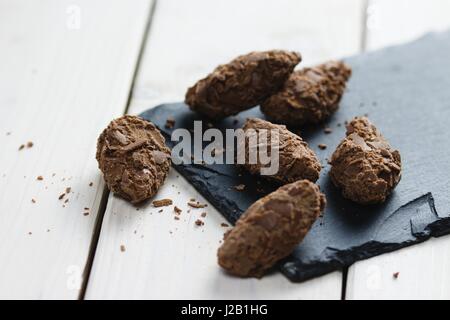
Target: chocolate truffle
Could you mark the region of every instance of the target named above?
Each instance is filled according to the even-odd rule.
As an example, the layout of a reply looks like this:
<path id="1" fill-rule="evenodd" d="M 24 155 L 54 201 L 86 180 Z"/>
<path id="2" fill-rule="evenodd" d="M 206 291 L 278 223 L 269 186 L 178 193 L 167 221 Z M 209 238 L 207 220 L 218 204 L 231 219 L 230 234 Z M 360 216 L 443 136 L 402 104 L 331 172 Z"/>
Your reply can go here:
<path id="1" fill-rule="evenodd" d="M 314 182 L 318 179 L 321 169 L 321 165 L 317 157 L 314 152 L 302 138 L 291 132 L 283 125 L 278 125 L 256 118 L 247 119 L 243 127 L 245 134 L 245 147 L 239 144 L 237 159 L 245 159 L 245 163 L 240 164 L 252 174 L 259 174 L 268 179 L 283 184 L 290 183 L 298 180 L 307 179 Z M 250 151 L 257 155 L 256 147 L 271 157 L 269 164 L 262 164 L 259 156 L 253 159 L 257 162 L 253 163 Z M 261 169 L 270 167 L 278 159 L 278 170 L 273 174 L 262 174 Z M 272 147 L 278 147 L 278 157 L 276 158 L 272 151 Z M 275 132 L 279 136 L 272 136 Z M 240 154 L 245 151 L 244 157 Z M 278 141 L 271 139 L 277 139 Z"/>
<path id="2" fill-rule="evenodd" d="M 96 157 L 101 171 L 103 172 L 106 183 L 109 189 L 113 192 L 135 204 L 139 203 L 154 196 L 164 181 L 169 171 L 171 163 L 170 157 L 171 153 L 169 148 L 165 144 L 165 140 L 157 128 L 151 123 L 135 116 L 126 115 L 120 118 L 113 120 L 101 134 L 98 140 Z"/>
<path id="3" fill-rule="evenodd" d="M 214 71 L 205 78 L 199 81 L 187 91 L 185 102 L 193 110 L 199 112 L 208 117 L 214 119 L 220 119 L 238 113 L 261 103 L 272 94 L 279 90 L 292 72 L 294 68 L 301 60 L 300 54 L 293 52 L 274 50 L 273 51 L 257 52 L 252 52 L 248 54 L 237 57 L 228 64 L 218 66 Z"/>
<path id="4" fill-rule="evenodd" d="M 260 277 L 278 261 L 290 254 L 306 235 L 317 218 L 324 209 L 326 201 L 324 196 L 319 190 L 318 186 L 307 180 L 301 180 L 281 187 L 277 190 L 255 202 L 240 218 L 233 229 L 226 233 L 224 242 L 218 251 L 218 264 L 231 274 L 243 277 Z"/>
<path id="5" fill-rule="evenodd" d="M 338 106 L 346 86 L 346 82 L 349 78 L 351 74 L 351 68 L 342 62 L 336 61 L 331 61 L 312 68 L 307 68 L 294 72 L 285 83 L 282 89 L 262 103 L 261 108 L 262 112 L 270 119 L 275 122 L 285 124 L 291 126 L 301 126 L 305 124 L 314 124 L 322 122 L 338 109 Z"/>
<path id="6" fill-rule="evenodd" d="M 359 117 L 352 120 L 347 126 L 346 138 L 340 143 L 333 154 L 330 162 L 331 166 L 330 175 L 331 179 L 335 185 L 341 189 L 344 197 L 361 204 L 369 204 L 382 203 L 400 181 L 401 175 L 401 159 L 399 151 L 392 148 L 388 142 L 380 133 L 374 125 L 365 117 Z"/>

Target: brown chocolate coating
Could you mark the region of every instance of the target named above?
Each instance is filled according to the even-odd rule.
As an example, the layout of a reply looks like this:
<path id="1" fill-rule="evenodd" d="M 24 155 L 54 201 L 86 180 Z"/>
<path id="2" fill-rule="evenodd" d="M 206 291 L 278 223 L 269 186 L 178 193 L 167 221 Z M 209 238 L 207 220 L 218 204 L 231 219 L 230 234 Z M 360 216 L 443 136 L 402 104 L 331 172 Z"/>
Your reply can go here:
<path id="1" fill-rule="evenodd" d="M 306 235 L 317 218 L 324 209 L 326 201 L 318 186 L 307 180 L 303 180 L 285 185 L 254 203 L 240 218 L 233 229 L 226 234 L 224 242 L 218 251 L 218 264 L 231 274 L 243 277 L 253 276 L 260 277 L 278 261 L 290 254 Z"/>
<path id="2" fill-rule="evenodd" d="M 165 140 L 157 128 L 151 123 L 135 116 L 126 115 L 120 118 L 113 120 L 101 134 L 98 140 L 96 157 L 101 171 L 103 172 L 108 189 L 135 204 L 143 201 L 154 196 L 164 181 L 169 171 L 171 163 L 170 157 L 171 153 L 169 148 L 165 144 Z"/>
<path id="3" fill-rule="evenodd" d="M 306 124 L 314 124 L 322 122 L 338 109 L 339 103 L 346 86 L 346 82 L 351 75 L 351 68 L 342 62 L 338 61 L 331 61 L 312 68 L 307 68 L 294 72 L 285 83 L 281 91 L 273 95 L 261 104 L 261 110 L 267 117 L 275 122 L 285 124 L 291 126 L 300 126 Z"/>
<path id="4" fill-rule="evenodd" d="M 335 185 L 341 189 L 344 197 L 361 204 L 369 204 L 382 203 L 395 187 L 401 179 L 401 159 L 399 151 L 393 149 L 372 123 L 365 117 L 359 117 L 352 120 L 347 126 L 347 136 L 338 146 L 332 156 L 330 163 L 332 166 L 330 172 L 331 179 Z"/>
<path id="5" fill-rule="evenodd" d="M 258 140 L 258 148 L 265 148 L 271 152 L 271 146 L 272 138 L 270 134 L 270 130 L 277 130 L 279 142 L 279 169 L 277 173 L 273 175 L 262 175 L 268 179 L 283 184 L 290 183 L 298 180 L 307 179 L 313 182 L 318 180 L 321 169 L 321 165 L 317 157 L 314 152 L 302 138 L 286 129 L 286 126 L 273 124 L 267 121 L 255 118 L 252 118 L 247 120 L 243 127 L 243 129 L 246 134 L 246 148 L 241 147 L 237 150 L 241 152 L 245 151 L 245 162 L 242 166 L 252 174 L 260 175 L 262 166 L 259 161 L 255 164 L 249 163 L 249 146 L 251 139 L 250 137 L 264 132 L 263 130 L 269 134 L 267 141 L 267 145 L 261 144 L 261 140 Z"/>
<path id="6" fill-rule="evenodd" d="M 240 56 L 231 61 L 230 63 L 218 66 L 214 71 L 205 78 L 197 82 L 193 87 L 189 88 L 186 94 L 185 102 L 193 110 L 199 112 L 212 119 L 219 119 L 238 113 L 261 103 L 272 94 L 279 90 L 292 72 L 295 66 L 301 61 L 301 57 L 298 53 L 278 50 L 273 51 L 255 52 Z"/>

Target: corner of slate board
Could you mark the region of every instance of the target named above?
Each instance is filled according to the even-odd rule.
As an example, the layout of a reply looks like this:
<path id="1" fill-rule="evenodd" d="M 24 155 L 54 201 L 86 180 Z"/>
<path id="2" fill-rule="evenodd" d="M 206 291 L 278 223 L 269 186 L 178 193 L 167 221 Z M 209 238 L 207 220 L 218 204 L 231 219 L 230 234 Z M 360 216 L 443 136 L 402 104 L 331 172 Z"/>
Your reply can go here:
<path id="1" fill-rule="evenodd" d="M 450 233 L 450 184 L 447 177 L 450 170 L 450 153 L 448 149 L 450 112 L 450 43 L 450 32 L 432 34 L 411 43 L 349 58 L 345 61 L 353 67 L 353 74 L 338 111 L 322 128 L 302 128 L 301 135 L 314 150 L 325 167 L 318 182 L 327 199 L 327 206 L 323 216 L 315 224 L 304 240 L 291 255 L 280 263 L 280 269 L 291 281 L 303 281 L 350 265 L 357 261 L 392 251 Z M 395 147 L 401 151 L 403 171 L 402 179 L 392 195 L 383 205 L 361 206 L 344 199 L 329 180 L 327 159 L 345 135 L 344 121 L 365 113 Z M 232 223 L 255 201 L 276 188 L 268 182 L 240 171 L 233 165 L 175 165 L 176 169 L 212 204 Z M 142 117 L 151 121 L 161 129 L 171 147 L 175 144 L 170 138 L 172 131 L 177 128 L 192 128 L 194 120 L 201 120 L 205 130 L 209 122 L 191 111 L 184 103 L 163 104 L 143 113 Z M 264 117 L 256 107 L 212 125 L 220 129 L 241 127 L 247 117 Z M 174 129 L 166 129 L 165 124 L 168 117 L 174 118 L 176 122 Z M 246 185 L 245 192 L 235 191 L 232 187 L 241 184 Z M 323 134 L 324 126 L 334 129 L 332 134 Z M 329 147 L 322 151 L 317 147 L 322 142 Z"/>

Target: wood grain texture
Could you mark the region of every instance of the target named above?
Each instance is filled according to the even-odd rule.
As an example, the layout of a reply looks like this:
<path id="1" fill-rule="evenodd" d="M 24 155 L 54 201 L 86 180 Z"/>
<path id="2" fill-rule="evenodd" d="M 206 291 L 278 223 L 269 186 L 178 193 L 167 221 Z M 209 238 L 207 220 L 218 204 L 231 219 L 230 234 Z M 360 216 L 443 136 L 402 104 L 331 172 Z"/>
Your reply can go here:
<path id="1" fill-rule="evenodd" d="M 0 142 L 2 149 L 0 158 L 0 298 L 42 299 L 46 298 L 77 299 L 89 251 L 97 213 L 104 188 L 95 159 L 96 137 L 112 117 L 120 115 L 125 108 L 152 1 L 140 0 L 130 3 L 123 1 L 94 1 L 86 0 L 64 1 L 0 0 L 0 7 Z M 19 146 L 31 140 L 35 146 L 18 151 Z M 57 199 L 69 186 L 71 191 L 61 200 Z M 41 175 L 44 180 L 36 180 Z"/>
<path id="2" fill-rule="evenodd" d="M 450 25 L 450 3 L 446 0 L 369 0 L 369 4 L 367 10 L 367 45 L 366 49 L 372 50 L 391 45 L 395 45 L 413 40 L 429 32 L 446 30 Z"/>
<path id="3" fill-rule="evenodd" d="M 450 240 L 449 236 L 430 240 L 422 244 L 412 247 L 357 263 L 349 269 L 346 297 L 350 299 L 450 299 L 450 278 L 449 274 L 450 254 Z M 370 50 L 389 45 L 405 42 L 418 37 L 427 32 L 445 29 L 450 27 L 450 2 L 443 0 L 422 1 L 418 0 L 408 1 L 377 0 L 370 2 L 369 11 L 369 25 L 367 37 L 367 49 Z M 398 278 L 393 277 L 399 271 Z"/>
<path id="4" fill-rule="evenodd" d="M 88 299 L 106 298 L 110 299 L 123 298 L 258 299 L 303 299 L 307 298 L 340 299 L 342 276 L 340 272 L 300 284 L 292 284 L 280 274 L 276 273 L 259 280 L 233 278 L 222 272 L 216 262 L 216 252 L 225 229 L 219 225 L 224 222 L 223 217 L 209 205 L 205 210 L 193 209 L 188 214 L 186 202 L 191 198 L 204 202 L 195 190 L 173 170 L 164 186 L 154 199 L 170 198 L 183 210 L 180 220 L 175 220 L 172 205 L 161 212 L 150 204 L 137 210 L 124 201 L 110 195 L 86 295 Z M 327 59 L 356 53 L 360 46 L 361 23 L 363 10 L 361 1 L 356 0 L 336 1 L 214 1 L 204 0 L 182 1 L 166 0 L 158 2 L 150 31 L 149 37 L 135 85 L 129 112 L 135 114 L 160 103 L 183 100 L 186 88 L 212 70 L 217 64 L 226 62 L 239 54 L 254 50 L 281 48 L 302 51 L 305 66 Z M 194 222 L 200 217 L 206 223 L 203 227 L 196 226 Z M 206 218 L 200 216 L 203 211 L 207 212 Z"/>

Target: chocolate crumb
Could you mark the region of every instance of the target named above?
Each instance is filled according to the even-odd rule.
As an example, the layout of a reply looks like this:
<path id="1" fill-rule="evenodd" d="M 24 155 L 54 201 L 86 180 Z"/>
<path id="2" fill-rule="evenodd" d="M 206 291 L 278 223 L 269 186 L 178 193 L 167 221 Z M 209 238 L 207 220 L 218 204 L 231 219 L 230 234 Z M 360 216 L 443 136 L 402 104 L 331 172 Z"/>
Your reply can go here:
<path id="1" fill-rule="evenodd" d="M 21 145 L 20 146 L 18 150 L 20 151 L 24 149 L 25 147 L 25 145 L 23 144 Z"/>
<path id="2" fill-rule="evenodd" d="M 244 191 L 244 190 L 246 186 L 244 184 L 241 184 L 234 186 L 234 189 L 237 191 Z"/>
<path id="3" fill-rule="evenodd" d="M 163 209 L 161 209 L 157 212 L 159 213 L 163 212 Z"/>
<path id="4" fill-rule="evenodd" d="M 36 201 L 33 197 L 31 200 L 32 203 L 36 203 Z"/>
<path id="5" fill-rule="evenodd" d="M 176 122 L 174 118 L 172 117 L 168 117 L 170 118 L 167 118 L 165 126 L 166 128 L 171 129 L 174 127 Z"/>
<path id="6" fill-rule="evenodd" d="M 83 214 L 84 216 L 88 216 L 89 214 L 89 212 L 84 212 Z"/>
<path id="7" fill-rule="evenodd" d="M 40 181 L 44 180 L 43 176 L 39 176 L 38 175 L 37 180 Z"/>
<path id="8" fill-rule="evenodd" d="M 64 202 L 64 203 L 68 203 L 69 201 L 68 197 Z"/>
<path id="9" fill-rule="evenodd" d="M 207 206 L 207 204 L 200 204 L 199 202 L 195 202 L 191 201 L 190 202 L 186 203 L 190 206 L 194 208 L 203 208 Z"/>
<path id="10" fill-rule="evenodd" d="M 176 220 L 180 220 L 179 216 L 174 216 L 175 221 Z"/>
<path id="11" fill-rule="evenodd" d="M 181 215 L 182 210 L 183 209 L 181 209 L 176 206 L 174 206 L 174 209 L 175 213 L 179 215 L 180 213 Z"/>
<path id="12" fill-rule="evenodd" d="M 32 235 L 32 232 L 28 232 L 28 235 Z"/>
<path id="13" fill-rule="evenodd" d="M 202 220 L 198 219 L 195 221 L 195 224 L 198 226 L 203 226 L 204 224 L 204 222 Z"/>
<path id="14" fill-rule="evenodd" d="M 228 227 L 230 226 L 226 223 L 221 223 L 221 227 Z"/>
<path id="15" fill-rule="evenodd" d="M 399 272 L 395 272 L 393 275 L 394 279 L 397 279 L 399 276 Z"/>
<path id="16" fill-rule="evenodd" d="M 320 144 L 318 145 L 319 149 L 324 150 L 328 147 L 327 146 L 326 144 Z"/>
<path id="17" fill-rule="evenodd" d="M 90 182 L 89 185 L 91 188 L 93 186 L 93 182 Z"/>
<path id="18" fill-rule="evenodd" d="M 168 206 L 173 204 L 173 201 L 170 199 L 163 199 L 159 200 L 156 200 L 152 202 L 153 206 L 156 207 L 161 207 Z"/>
<path id="19" fill-rule="evenodd" d="M 123 245 L 120 246 L 120 251 L 123 252 L 127 251 L 126 250 L 125 246 Z"/>
<path id="20" fill-rule="evenodd" d="M 32 148 L 34 145 L 34 143 L 30 141 L 26 143 L 28 144 L 27 145 L 26 144 L 27 148 Z"/>
<path id="21" fill-rule="evenodd" d="M 206 217 L 207 213 L 206 212 L 202 212 L 204 213 L 201 213 L 201 217 Z"/>
<path id="22" fill-rule="evenodd" d="M 66 194 L 64 193 L 60 195 L 58 199 L 61 200 L 65 197 Z"/>
<path id="23" fill-rule="evenodd" d="M 67 187 L 66 189 L 66 193 L 69 194 L 71 191 L 71 187 Z"/>
<path id="24" fill-rule="evenodd" d="M 87 207 L 84 208 L 85 211 L 89 211 L 90 209 Z"/>

